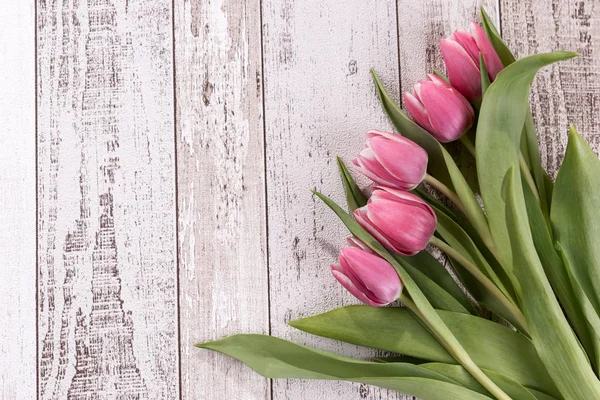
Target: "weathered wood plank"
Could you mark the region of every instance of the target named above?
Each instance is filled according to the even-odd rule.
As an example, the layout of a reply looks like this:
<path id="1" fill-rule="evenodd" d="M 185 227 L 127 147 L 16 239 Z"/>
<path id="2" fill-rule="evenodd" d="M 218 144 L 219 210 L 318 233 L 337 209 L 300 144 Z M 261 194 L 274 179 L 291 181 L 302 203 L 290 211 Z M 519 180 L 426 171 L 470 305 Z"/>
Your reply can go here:
<path id="1" fill-rule="evenodd" d="M 182 399 L 270 399 L 269 382 L 238 362 L 219 354 L 192 348 L 193 344 L 241 332 L 268 333 L 268 303 L 264 166 L 260 16 L 260 1 L 213 0 L 205 1 L 196 0 L 189 2 L 177 2 L 175 10 L 175 44 L 176 66 L 179 232 L 181 325 Z"/>
<path id="2" fill-rule="evenodd" d="M 502 26 L 503 36 L 517 56 L 521 57 L 531 54 L 559 50 L 578 51 L 582 56 L 545 69 L 538 74 L 532 90 L 532 108 L 541 144 L 542 161 L 547 167 L 551 176 L 555 176 L 565 151 L 569 124 L 573 124 L 596 151 L 600 152 L 600 43 L 600 8 L 598 3 L 592 0 L 580 1 L 549 2 L 540 0 L 512 1 L 503 0 L 501 4 Z"/>
<path id="3" fill-rule="evenodd" d="M 398 94 L 398 64 L 395 2 L 354 0 L 342 2 L 263 0 L 265 95 L 265 114 L 267 143 L 267 187 L 268 191 L 271 316 L 272 334 L 281 337 L 348 355 L 366 358 L 373 354 L 365 350 L 325 340 L 296 331 L 286 325 L 289 320 L 323 312 L 355 301 L 331 276 L 329 265 L 336 260 L 338 251 L 348 233 L 333 214 L 309 192 L 316 187 L 342 203 L 343 191 L 334 157 L 339 154 L 347 161 L 363 147 L 364 132 L 370 128 L 392 129 L 380 108 L 368 68 L 373 67 L 381 74 L 393 93 Z M 273 380 L 273 399 L 405 399 L 401 394 L 359 384 L 315 381 Z"/>
<path id="4" fill-rule="evenodd" d="M 102 0 L 40 1 L 38 5 L 38 119 L 39 277 L 39 395 L 41 399 L 127 398 L 146 399 L 178 399 L 178 359 L 175 216 L 175 168 L 174 151 L 171 2 L 166 0 L 137 2 Z"/>
<path id="5" fill-rule="evenodd" d="M 34 0 L 5 3 L 0 9 L 0 44 L 3 59 L 0 65 L 0 86 L 4 92 L 0 99 L 0 146 L 3 150 L 0 162 L 0 320 L 2 324 L 0 331 L 0 399 L 27 400 L 36 398 L 36 210 L 35 112 L 35 23 Z"/>

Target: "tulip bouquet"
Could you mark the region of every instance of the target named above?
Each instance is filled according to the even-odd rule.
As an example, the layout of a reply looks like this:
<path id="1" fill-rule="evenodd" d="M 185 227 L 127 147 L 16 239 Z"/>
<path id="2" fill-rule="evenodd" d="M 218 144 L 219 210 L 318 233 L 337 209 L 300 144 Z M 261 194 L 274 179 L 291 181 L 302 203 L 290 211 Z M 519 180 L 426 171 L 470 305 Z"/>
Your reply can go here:
<path id="1" fill-rule="evenodd" d="M 399 133 L 367 132 L 366 145 L 353 162 L 353 169 L 371 179 L 375 185 L 369 190 L 361 190 L 342 161 L 338 159 L 348 211 L 320 193 L 314 193 L 337 214 L 352 236 L 331 268 L 334 277 L 365 305 L 344 307 L 289 323 L 294 327 L 310 333 L 384 351 L 388 356 L 365 361 L 340 356 L 264 335 L 238 335 L 197 346 L 231 355 L 266 377 L 343 380 L 366 383 L 403 392 L 425 399 L 582 399 L 600 399 L 600 246 L 595 244 L 600 235 L 600 160 L 572 127 L 564 160 L 554 183 L 541 165 L 536 133 L 528 103 L 529 89 L 537 71 L 548 64 L 576 56 L 567 52 L 540 54 L 516 60 L 482 9 L 482 26 L 473 23 L 470 34 L 458 31 L 440 43 L 448 77 L 436 71 L 415 85 L 413 93 L 404 93 L 405 113 L 390 97 L 374 72 L 374 79 L 381 104 Z M 476 161 L 476 178 L 467 180 L 443 144 L 459 139 Z M 447 269 L 425 249 L 436 247 L 446 254 L 452 268 Z"/>

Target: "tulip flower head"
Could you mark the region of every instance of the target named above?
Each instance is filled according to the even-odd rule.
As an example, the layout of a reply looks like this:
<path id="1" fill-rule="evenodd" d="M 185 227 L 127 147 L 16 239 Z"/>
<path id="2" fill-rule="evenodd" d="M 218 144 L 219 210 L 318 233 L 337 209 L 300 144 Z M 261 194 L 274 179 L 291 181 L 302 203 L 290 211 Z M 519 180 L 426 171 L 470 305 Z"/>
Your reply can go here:
<path id="1" fill-rule="evenodd" d="M 367 205 L 354 211 L 354 216 L 357 222 L 377 239 L 385 247 L 389 250 L 407 256 L 412 256 L 425 249 L 436 229 L 437 219 L 434 211 L 428 204 L 416 195 L 398 190 L 384 187 L 376 187 Z"/>
<path id="2" fill-rule="evenodd" d="M 403 190 L 411 190 L 420 184 L 426 174 L 428 158 L 427 152 L 414 142 L 398 134 L 370 130 L 367 134 L 367 142 L 365 147 L 353 161 L 353 163 L 361 173 L 378 184 Z"/>
<path id="3" fill-rule="evenodd" d="M 442 39 L 440 46 L 442 54 L 447 70 L 449 79 L 452 85 L 470 101 L 475 102 L 481 99 L 482 93 L 479 56 L 481 52 L 490 80 L 492 82 L 503 67 L 502 63 L 493 46 L 481 26 L 474 22 L 471 22 L 471 34 L 463 31 L 456 31 L 448 39 Z"/>
<path id="4" fill-rule="evenodd" d="M 418 82 L 414 87 L 414 95 L 408 92 L 404 93 L 405 106 L 415 122 L 441 142 L 450 142 L 456 140 L 461 136 L 473 125 L 475 118 L 474 110 L 463 95 L 442 79 L 435 75 L 429 73 L 426 80 Z"/>
<path id="5" fill-rule="evenodd" d="M 367 304 L 378 307 L 385 306 L 394 301 L 399 297 L 402 289 L 402 284 L 397 273 L 392 265 L 382 258 L 378 256 L 355 247 L 348 247 L 341 250 L 339 257 L 339 263 L 331 265 L 331 271 L 335 278 L 353 295 L 360 300 Z"/>

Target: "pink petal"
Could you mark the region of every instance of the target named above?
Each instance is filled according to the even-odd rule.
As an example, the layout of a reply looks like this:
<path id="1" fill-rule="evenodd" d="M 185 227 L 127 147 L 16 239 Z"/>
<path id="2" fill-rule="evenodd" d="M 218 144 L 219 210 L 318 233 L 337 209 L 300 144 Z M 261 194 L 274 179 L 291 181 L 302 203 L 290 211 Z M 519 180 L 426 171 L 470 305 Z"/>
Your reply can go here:
<path id="1" fill-rule="evenodd" d="M 473 124 L 474 116 L 472 109 L 460 95 L 451 89 L 444 89 L 430 82 L 422 85 L 421 95 L 423 104 L 429 112 L 429 120 L 437 138 L 444 143 L 458 139 Z"/>
<path id="2" fill-rule="evenodd" d="M 399 297 L 401 290 L 401 282 L 396 271 L 391 264 L 377 255 L 372 254 L 356 248 L 344 248 L 342 251 L 348 263 L 350 275 L 348 274 L 355 284 L 356 288 L 366 288 L 365 294 L 373 300 L 376 300 L 382 303 L 389 303 L 395 300 Z"/>
<path id="3" fill-rule="evenodd" d="M 465 49 L 468 54 L 476 65 L 479 66 L 479 56 L 480 50 L 476 43 L 474 39 L 469 33 L 462 31 L 456 31 L 453 36 L 455 41 L 464 49 Z"/>
<path id="4" fill-rule="evenodd" d="M 498 73 L 503 69 L 503 65 L 498 55 L 482 27 L 478 24 L 472 21 L 471 26 L 471 32 L 475 41 L 481 52 L 491 81 L 495 79 Z"/>
<path id="5" fill-rule="evenodd" d="M 427 111 L 421 102 L 414 96 L 408 92 L 404 92 L 404 100 L 405 106 L 410 115 L 417 124 L 430 133 L 434 130 L 429 121 L 429 117 Z"/>
<path id="6" fill-rule="evenodd" d="M 358 288 L 355 285 L 351 278 L 346 275 L 344 271 L 339 269 L 339 266 L 335 265 L 331 265 L 331 271 L 333 275 L 343 287 L 355 297 L 361 301 L 372 306 L 380 307 L 387 305 L 371 299 L 364 293 Z"/>
<path id="7" fill-rule="evenodd" d="M 442 39 L 440 47 L 447 70 L 449 79 L 453 86 L 469 100 L 474 101 L 481 98 L 481 78 L 478 64 L 475 63 L 464 48 L 460 46 L 457 42 L 445 39 Z"/>
<path id="8" fill-rule="evenodd" d="M 405 190 L 411 190 L 420 184 L 424 177 L 426 172 L 428 157 L 427 152 L 415 143 L 405 138 L 401 141 L 394 141 L 381 137 L 375 137 L 370 140 L 370 145 L 375 156 L 381 165 L 389 174 L 395 178 L 396 187 Z"/>

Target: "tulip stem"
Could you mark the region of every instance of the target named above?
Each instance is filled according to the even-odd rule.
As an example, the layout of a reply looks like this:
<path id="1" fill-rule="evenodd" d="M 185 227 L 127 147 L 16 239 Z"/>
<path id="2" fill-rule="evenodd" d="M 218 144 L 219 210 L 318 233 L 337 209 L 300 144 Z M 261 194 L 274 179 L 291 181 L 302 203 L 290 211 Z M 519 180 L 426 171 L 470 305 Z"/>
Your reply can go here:
<path id="1" fill-rule="evenodd" d="M 540 199 L 538 191 L 534 180 L 529 169 L 522 153 L 523 152 L 519 152 L 519 161 L 522 173 L 524 176 L 527 183 L 534 195 L 539 204 L 540 200 Z"/>
<path id="2" fill-rule="evenodd" d="M 431 186 L 440 192 L 452 202 L 456 205 L 456 206 L 463 214 L 467 215 L 465 211 L 464 207 L 461 201 L 455 192 L 454 192 L 443 183 L 432 176 L 426 173 L 423 180 Z"/>
<path id="3" fill-rule="evenodd" d="M 475 145 L 471 140 L 468 135 L 468 133 L 464 133 L 459 139 L 461 142 L 471 154 L 474 157 L 476 157 L 476 150 Z"/>
<path id="4" fill-rule="evenodd" d="M 520 330 L 524 330 L 524 334 L 528 334 L 527 329 L 528 331 L 527 323 L 523 314 L 518 308 L 493 282 L 475 265 L 455 249 L 437 237 L 433 236 L 429 242 L 444 252 L 451 258 L 455 260 L 459 263 L 481 283 L 506 309 L 512 315 Z"/>
<path id="5" fill-rule="evenodd" d="M 423 322 L 426 327 L 438 340 L 447 351 L 484 387 L 497 399 L 504 400 L 510 400 L 511 398 L 486 375 L 473 361 L 463 348 L 448 342 L 445 337 L 438 332 L 432 325 L 426 316 L 421 312 L 413 301 L 403 291 L 400 297 L 400 301 Z"/>

